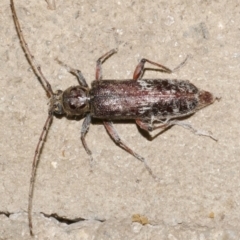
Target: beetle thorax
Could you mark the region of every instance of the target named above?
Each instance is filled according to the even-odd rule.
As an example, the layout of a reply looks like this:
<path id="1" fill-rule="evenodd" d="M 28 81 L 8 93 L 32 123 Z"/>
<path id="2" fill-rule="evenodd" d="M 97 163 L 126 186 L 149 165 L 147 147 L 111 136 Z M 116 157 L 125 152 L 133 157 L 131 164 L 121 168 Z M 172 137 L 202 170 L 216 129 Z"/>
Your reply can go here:
<path id="1" fill-rule="evenodd" d="M 68 115 L 82 115 L 87 112 L 89 111 L 89 89 L 81 86 L 73 86 L 71 87 L 70 87 L 62 93 L 62 97 L 61 99 L 62 105 L 64 112 Z"/>

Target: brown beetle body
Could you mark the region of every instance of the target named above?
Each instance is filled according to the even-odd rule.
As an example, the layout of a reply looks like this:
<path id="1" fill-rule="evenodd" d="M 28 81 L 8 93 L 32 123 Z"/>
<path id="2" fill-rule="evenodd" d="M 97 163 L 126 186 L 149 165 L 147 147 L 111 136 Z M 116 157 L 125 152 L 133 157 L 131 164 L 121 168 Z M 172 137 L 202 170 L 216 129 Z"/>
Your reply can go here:
<path id="1" fill-rule="evenodd" d="M 129 119 L 156 120 L 170 119 L 182 117 L 192 114 L 202 108 L 214 102 L 215 98 L 211 93 L 203 90 L 199 90 L 196 86 L 186 80 L 154 79 L 142 79 L 135 81 L 131 80 L 110 80 L 92 81 L 92 87 L 90 90 L 86 87 L 80 86 L 74 86 L 69 88 L 63 92 L 59 91 L 60 96 L 56 94 L 58 97 L 55 101 L 61 110 L 58 109 L 53 112 L 58 114 L 75 115 L 82 115 L 86 113 L 90 113 L 91 117 L 95 118 L 112 120 L 119 119 Z"/>
<path id="2" fill-rule="evenodd" d="M 92 117 L 103 119 L 140 119 L 149 120 L 154 119 L 158 120 L 176 118 L 192 114 L 201 108 L 210 104 L 215 100 L 211 93 L 201 90 L 200 90 L 188 81 L 163 79 L 142 79 L 137 81 L 129 80 L 112 80 L 92 81 L 92 87 L 89 94 L 90 98 L 89 102 L 90 106 L 90 113 Z"/>

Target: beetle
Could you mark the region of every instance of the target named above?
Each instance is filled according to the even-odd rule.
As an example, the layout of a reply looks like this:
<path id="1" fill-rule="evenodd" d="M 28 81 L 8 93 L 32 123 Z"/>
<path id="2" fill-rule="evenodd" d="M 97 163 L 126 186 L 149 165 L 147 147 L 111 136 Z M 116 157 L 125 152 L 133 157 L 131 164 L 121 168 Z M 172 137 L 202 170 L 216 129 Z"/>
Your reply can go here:
<path id="1" fill-rule="evenodd" d="M 198 88 L 193 84 L 185 80 L 159 79 L 142 79 L 145 68 L 145 63 L 152 64 L 168 74 L 174 72 L 163 65 L 143 58 L 136 67 L 132 79 L 120 80 L 102 80 L 102 65 L 104 61 L 117 52 L 117 49 L 113 49 L 102 56 L 97 60 L 96 67 L 96 78 L 92 83 L 90 88 L 82 74 L 79 70 L 70 67 L 58 60 L 58 62 L 66 67 L 68 71 L 76 75 L 79 85 L 69 87 L 66 91 L 59 90 L 53 92 L 52 87 L 44 75 L 39 64 L 35 60 L 29 49 L 22 32 L 17 16 L 13 0 L 10 0 L 13 17 L 16 29 L 21 42 L 22 47 L 34 71 L 39 78 L 50 99 L 48 115 L 35 150 L 35 154 L 33 159 L 28 202 L 28 215 L 30 234 L 33 235 L 32 216 L 32 208 L 34 185 L 40 151 L 43 146 L 44 140 L 55 115 L 76 116 L 80 116 L 84 118 L 81 131 L 81 141 L 88 155 L 92 158 L 92 154 L 85 140 L 92 118 L 101 119 L 107 131 L 115 143 L 139 160 L 144 163 L 145 167 L 154 179 L 159 179 L 154 174 L 144 158 L 139 155 L 126 145 L 119 136 L 113 125 L 112 120 L 126 119 L 135 120 L 137 125 L 142 129 L 148 132 L 158 129 L 164 130 L 174 125 L 180 125 L 191 130 L 200 135 L 205 135 L 212 136 L 203 132 L 196 130 L 191 126 L 177 119 L 188 116 L 194 113 L 200 109 L 211 104 L 217 99 L 212 93 Z M 185 63 L 183 62 L 180 66 L 174 69 L 175 70 Z"/>

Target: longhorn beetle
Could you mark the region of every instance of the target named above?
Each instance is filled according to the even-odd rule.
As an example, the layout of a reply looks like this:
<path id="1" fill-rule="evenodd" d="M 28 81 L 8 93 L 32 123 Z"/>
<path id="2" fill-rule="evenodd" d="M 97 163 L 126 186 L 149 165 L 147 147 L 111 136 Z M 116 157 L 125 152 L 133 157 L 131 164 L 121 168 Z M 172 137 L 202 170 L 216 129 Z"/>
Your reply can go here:
<path id="1" fill-rule="evenodd" d="M 146 62 L 158 67 L 163 71 L 167 73 L 172 73 L 173 71 L 162 65 L 144 58 L 138 64 L 133 74 L 133 79 L 121 80 L 102 80 L 102 62 L 118 51 L 115 49 L 109 51 L 98 59 L 96 65 L 96 80 L 93 81 L 90 89 L 81 72 L 66 65 L 59 61 L 59 63 L 65 66 L 69 72 L 73 73 L 78 79 L 79 85 L 70 87 L 64 91 L 60 90 L 53 92 L 52 87 L 44 75 L 40 66 L 35 60 L 29 49 L 22 32 L 16 13 L 13 0 L 10 0 L 13 17 L 16 29 L 23 49 L 36 75 L 40 78 L 41 82 L 50 98 L 50 104 L 48 112 L 48 116 L 45 123 L 35 150 L 35 154 L 33 159 L 28 201 L 28 215 L 30 234 L 33 235 L 32 216 L 32 205 L 35 177 L 39 160 L 39 154 L 52 121 L 54 115 L 77 116 L 82 116 L 84 119 L 81 131 L 81 139 L 83 146 L 92 160 L 92 154 L 85 140 L 85 136 L 89 128 L 92 118 L 102 119 L 104 125 L 108 133 L 115 143 L 139 160 L 144 163 L 145 167 L 152 177 L 157 178 L 154 174 L 144 158 L 139 155 L 126 145 L 119 136 L 113 125 L 112 120 L 121 119 L 133 119 L 140 128 L 148 132 L 158 129 L 164 130 L 174 125 L 180 125 L 191 130 L 197 134 L 211 136 L 203 132 L 199 132 L 190 125 L 176 119 L 178 119 L 192 114 L 204 107 L 214 102 L 216 98 L 210 92 L 202 90 L 198 88 L 188 81 L 184 80 L 156 79 L 142 79 L 144 68 Z M 174 69 L 178 69 L 183 63 Z"/>

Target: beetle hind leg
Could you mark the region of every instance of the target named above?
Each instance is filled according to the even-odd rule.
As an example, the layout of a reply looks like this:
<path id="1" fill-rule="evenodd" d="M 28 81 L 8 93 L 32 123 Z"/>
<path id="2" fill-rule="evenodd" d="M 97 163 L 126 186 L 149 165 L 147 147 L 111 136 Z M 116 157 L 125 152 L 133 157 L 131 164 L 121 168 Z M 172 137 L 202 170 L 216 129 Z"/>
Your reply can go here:
<path id="1" fill-rule="evenodd" d="M 172 124 L 172 122 L 167 120 L 158 124 L 159 125 L 155 125 L 151 122 L 147 122 L 140 119 L 137 119 L 135 120 L 137 125 L 142 129 L 148 132 L 149 133 L 157 129 L 161 128 L 162 130 L 163 131 L 169 127 L 170 127 L 175 124 Z"/>
<path id="2" fill-rule="evenodd" d="M 215 141 L 217 141 L 217 139 L 213 137 L 214 136 L 210 133 L 206 131 L 194 128 L 192 125 L 186 122 L 177 120 L 171 120 L 167 119 L 163 122 L 162 122 L 157 125 L 155 125 L 151 122 L 146 122 L 140 119 L 137 119 L 136 122 L 137 125 L 142 129 L 148 132 L 151 136 L 152 138 L 151 132 L 157 129 L 161 129 L 161 131 L 157 134 L 155 136 L 159 134 L 163 131 L 175 125 L 178 125 L 183 127 L 184 128 L 189 130 L 193 133 L 197 135 L 209 137 Z"/>

